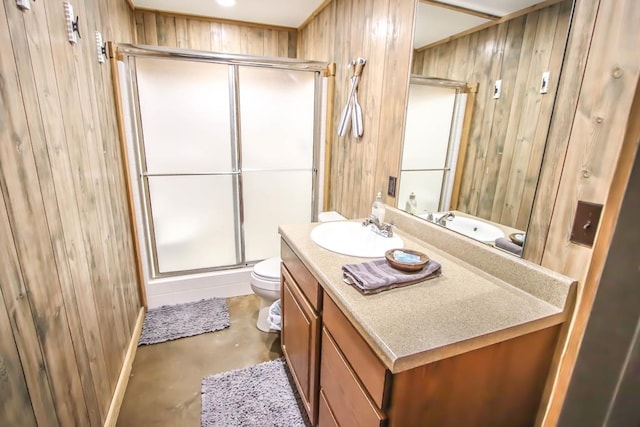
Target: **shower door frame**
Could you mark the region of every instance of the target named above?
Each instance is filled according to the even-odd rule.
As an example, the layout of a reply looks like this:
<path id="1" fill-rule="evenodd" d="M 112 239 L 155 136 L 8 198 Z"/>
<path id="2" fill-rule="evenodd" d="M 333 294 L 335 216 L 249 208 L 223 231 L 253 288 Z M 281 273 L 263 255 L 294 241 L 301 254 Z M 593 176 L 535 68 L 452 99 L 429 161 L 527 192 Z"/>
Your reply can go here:
<path id="1" fill-rule="evenodd" d="M 322 87 L 328 64 L 324 62 L 230 54 L 142 45 L 118 44 L 118 50 L 127 69 L 127 86 L 129 105 L 124 107 L 129 109 L 133 129 L 136 177 L 144 232 L 147 278 L 151 280 L 240 268 L 249 267 L 260 260 L 246 260 L 245 247 L 241 153 L 242 143 L 239 126 L 239 67 L 244 66 L 310 72 L 314 72 L 314 120 L 311 177 L 311 221 L 316 219 L 320 199 L 318 174 L 321 148 L 323 94 Z M 140 107 L 138 95 L 135 58 L 144 57 L 157 59 L 194 61 L 228 65 L 230 96 L 230 114 L 229 118 L 231 127 L 230 141 L 232 153 L 231 172 L 151 174 L 147 172 L 144 151 L 144 141 Z M 236 251 L 236 258 L 240 261 L 235 264 L 167 272 L 160 272 L 154 231 L 148 178 L 155 176 L 199 176 L 232 176 Z M 299 171 L 299 169 L 288 169 L 285 171 Z"/>

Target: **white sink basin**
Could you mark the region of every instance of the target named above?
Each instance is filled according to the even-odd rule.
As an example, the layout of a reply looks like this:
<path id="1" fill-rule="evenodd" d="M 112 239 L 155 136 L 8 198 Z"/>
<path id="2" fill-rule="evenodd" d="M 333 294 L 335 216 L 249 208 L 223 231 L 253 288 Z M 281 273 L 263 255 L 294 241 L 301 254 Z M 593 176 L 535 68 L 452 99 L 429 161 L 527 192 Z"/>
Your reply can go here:
<path id="1" fill-rule="evenodd" d="M 385 252 L 390 249 L 399 248 L 403 248 L 404 244 L 401 238 L 394 236 L 389 238 L 378 235 L 371 230 L 372 225 L 365 227 L 359 222 L 338 221 L 319 224 L 313 229 L 310 236 L 313 241 L 320 246 L 328 250 L 338 253 L 351 256 L 372 258 L 379 257 L 384 257 Z"/>
<path id="2" fill-rule="evenodd" d="M 451 220 L 446 221 L 446 228 L 448 228 L 459 233 L 483 242 L 492 243 L 498 238 L 505 237 L 505 234 L 499 228 L 485 222 L 477 219 L 459 216 L 456 216 Z M 434 216 L 436 221 L 442 215 L 436 214 Z"/>

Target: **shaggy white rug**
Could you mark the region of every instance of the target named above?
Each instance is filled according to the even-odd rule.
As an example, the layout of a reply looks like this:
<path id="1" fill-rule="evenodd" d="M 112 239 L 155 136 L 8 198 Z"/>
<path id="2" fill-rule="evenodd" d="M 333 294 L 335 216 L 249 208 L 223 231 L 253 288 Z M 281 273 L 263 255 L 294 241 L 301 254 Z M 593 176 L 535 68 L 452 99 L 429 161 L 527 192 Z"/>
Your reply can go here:
<path id="1" fill-rule="evenodd" d="M 205 427 L 218 426 L 233 427 L 237 426 L 248 427 L 285 427 L 310 426 L 309 422 L 297 392 L 294 387 L 284 359 L 281 358 L 242 369 L 222 373 L 206 377 L 202 380 L 202 402 L 201 425 Z"/>
<path id="2" fill-rule="evenodd" d="M 229 316 L 225 298 L 213 298 L 177 305 L 168 305 L 148 310 L 145 316 L 141 335 L 138 345 L 154 344 L 185 337 L 193 336 L 226 328 L 230 325 Z"/>

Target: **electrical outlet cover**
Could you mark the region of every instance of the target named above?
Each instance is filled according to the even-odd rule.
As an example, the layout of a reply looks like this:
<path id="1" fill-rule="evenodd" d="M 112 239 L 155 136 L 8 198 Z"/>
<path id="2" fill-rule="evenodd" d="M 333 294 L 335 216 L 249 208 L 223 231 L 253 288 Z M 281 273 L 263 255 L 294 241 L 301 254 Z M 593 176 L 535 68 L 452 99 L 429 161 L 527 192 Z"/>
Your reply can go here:
<path id="1" fill-rule="evenodd" d="M 496 80 L 494 86 L 493 99 L 499 99 L 501 94 L 501 90 L 502 80 Z"/>

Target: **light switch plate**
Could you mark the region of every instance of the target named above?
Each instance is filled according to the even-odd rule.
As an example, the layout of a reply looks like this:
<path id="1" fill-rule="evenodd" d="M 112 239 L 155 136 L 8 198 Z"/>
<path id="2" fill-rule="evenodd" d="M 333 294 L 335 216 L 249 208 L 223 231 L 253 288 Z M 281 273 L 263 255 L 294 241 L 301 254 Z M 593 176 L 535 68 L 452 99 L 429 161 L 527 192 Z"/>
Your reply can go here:
<path id="1" fill-rule="evenodd" d="M 389 176 L 387 194 L 391 197 L 395 197 L 396 191 L 397 177 L 391 176 Z"/>
<path id="2" fill-rule="evenodd" d="M 571 242 L 591 247 L 593 246 L 599 223 L 603 207 L 603 205 L 584 201 L 578 201 L 577 207 L 571 234 L 570 239 Z"/>

